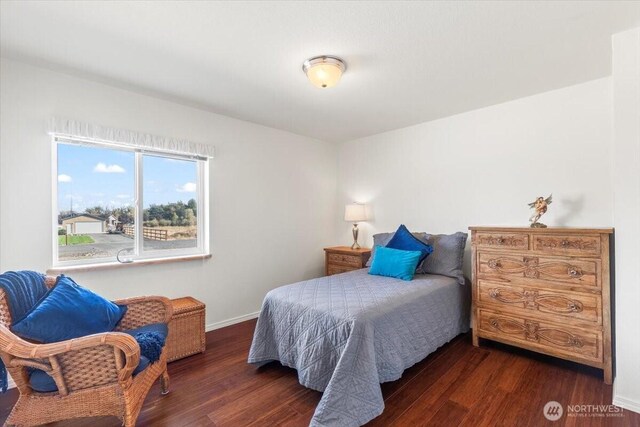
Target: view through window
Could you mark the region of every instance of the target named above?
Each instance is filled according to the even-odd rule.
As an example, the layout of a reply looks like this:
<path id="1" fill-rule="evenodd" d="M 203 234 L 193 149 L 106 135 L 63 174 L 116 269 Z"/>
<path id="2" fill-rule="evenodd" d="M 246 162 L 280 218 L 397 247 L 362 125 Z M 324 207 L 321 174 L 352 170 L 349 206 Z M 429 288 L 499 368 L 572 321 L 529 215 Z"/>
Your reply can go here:
<path id="1" fill-rule="evenodd" d="M 204 214 L 199 202 L 203 190 L 201 186 L 204 160 L 197 160 L 155 153 L 145 153 L 101 146 L 59 141 L 57 145 L 57 226 L 55 234 L 57 252 L 55 261 L 59 264 L 75 264 L 95 262 L 113 262 L 118 254 L 121 259 L 142 259 L 203 253 L 202 225 L 199 216 Z"/>
<path id="2" fill-rule="evenodd" d="M 197 164 L 193 161 L 180 160 L 171 158 L 144 155 L 143 163 L 143 206 L 144 236 L 143 245 L 145 250 L 160 250 L 190 248 L 197 247 Z"/>

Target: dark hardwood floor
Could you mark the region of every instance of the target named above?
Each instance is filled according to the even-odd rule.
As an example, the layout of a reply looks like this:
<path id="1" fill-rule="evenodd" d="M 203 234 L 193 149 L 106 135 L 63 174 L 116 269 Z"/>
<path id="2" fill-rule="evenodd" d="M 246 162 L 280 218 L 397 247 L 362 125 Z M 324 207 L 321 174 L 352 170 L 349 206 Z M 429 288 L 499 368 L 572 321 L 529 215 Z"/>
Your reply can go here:
<path id="1" fill-rule="evenodd" d="M 624 410 L 620 416 L 584 417 L 567 416 L 567 405 L 606 405 L 611 403 L 612 388 L 603 383 L 601 371 L 485 341 L 481 348 L 473 348 L 469 334 L 460 336 L 405 372 L 400 380 L 382 385 L 385 402 L 385 412 L 367 426 L 555 426 L 640 426 L 640 415 Z M 307 426 L 322 394 L 298 385 L 296 371 L 275 363 L 256 369 L 246 363 L 255 321 L 249 321 L 207 333 L 207 352 L 170 364 L 171 394 L 160 397 L 159 385 L 155 385 L 148 396 L 139 419 L 140 426 Z M 542 408 L 550 399 L 564 404 L 564 414 L 559 421 L 551 422 L 544 418 Z M 61 426 L 120 426 L 115 417 L 56 423 Z M 15 389 L 0 397 L 0 420 L 5 420 L 17 396 Z"/>

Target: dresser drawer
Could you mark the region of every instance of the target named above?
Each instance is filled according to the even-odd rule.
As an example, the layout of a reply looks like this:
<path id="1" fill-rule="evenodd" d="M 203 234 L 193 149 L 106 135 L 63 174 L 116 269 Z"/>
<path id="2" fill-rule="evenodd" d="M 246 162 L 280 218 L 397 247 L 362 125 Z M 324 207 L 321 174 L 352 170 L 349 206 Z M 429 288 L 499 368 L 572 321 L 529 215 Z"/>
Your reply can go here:
<path id="1" fill-rule="evenodd" d="M 362 265 L 362 257 L 355 255 L 350 255 L 335 253 L 328 253 L 328 263 L 331 264 L 360 268 Z"/>
<path id="2" fill-rule="evenodd" d="M 601 245 L 600 236 L 584 235 L 537 235 L 533 237 L 533 249 L 537 251 L 546 252 L 554 254 L 570 256 L 599 256 L 601 251 Z"/>
<path id="3" fill-rule="evenodd" d="M 356 270 L 358 268 L 343 266 L 333 265 L 329 265 L 327 268 L 327 275 L 331 275 L 338 274 L 350 271 Z"/>
<path id="4" fill-rule="evenodd" d="M 573 320 L 593 323 L 598 325 L 602 324 L 601 295 L 596 295 L 545 289 L 531 286 L 519 286 L 482 280 L 478 280 L 478 302 L 482 304 L 493 305 L 500 310 L 508 310 L 519 315 L 527 315 L 531 313 L 550 315 L 549 320 L 560 322 Z"/>
<path id="5" fill-rule="evenodd" d="M 499 249 L 504 248 L 520 250 L 529 250 L 529 238 L 528 234 L 484 232 L 479 232 L 475 234 L 475 240 L 473 243 L 480 248 L 494 248 Z"/>
<path id="6" fill-rule="evenodd" d="M 594 362 L 602 362 L 602 332 L 598 330 L 584 330 L 563 325 L 531 319 L 523 316 L 510 315 L 481 309 L 478 312 L 478 322 L 481 336 L 488 338 L 529 348 L 552 355 L 561 355 L 579 357 Z"/>
<path id="7" fill-rule="evenodd" d="M 507 281 L 518 279 L 528 285 L 535 285 L 548 286 L 554 283 L 565 285 L 579 286 L 591 289 L 599 289 L 601 285 L 599 262 L 595 260 L 545 257 L 500 253 L 484 252 L 480 251 L 477 255 L 477 266 L 479 278 L 491 279 L 495 278 Z"/>

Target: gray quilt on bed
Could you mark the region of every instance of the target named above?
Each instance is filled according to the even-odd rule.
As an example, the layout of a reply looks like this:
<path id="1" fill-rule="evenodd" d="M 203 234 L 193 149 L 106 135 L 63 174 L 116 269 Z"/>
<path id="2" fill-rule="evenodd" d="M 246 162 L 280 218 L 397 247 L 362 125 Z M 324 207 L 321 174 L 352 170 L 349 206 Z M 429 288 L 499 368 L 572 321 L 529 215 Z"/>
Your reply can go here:
<path id="1" fill-rule="evenodd" d="M 400 378 L 404 370 L 418 362 L 469 327 L 468 287 L 458 284 L 455 279 L 436 275 L 416 275 L 413 281 L 407 282 L 392 278 L 370 275 L 363 269 L 352 272 L 304 281 L 274 289 L 266 295 L 258 321 L 247 362 L 260 365 L 274 360 L 297 370 L 299 382 L 306 387 L 324 392 L 311 421 L 311 426 L 359 426 L 380 415 L 384 408 L 380 384 Z"/>

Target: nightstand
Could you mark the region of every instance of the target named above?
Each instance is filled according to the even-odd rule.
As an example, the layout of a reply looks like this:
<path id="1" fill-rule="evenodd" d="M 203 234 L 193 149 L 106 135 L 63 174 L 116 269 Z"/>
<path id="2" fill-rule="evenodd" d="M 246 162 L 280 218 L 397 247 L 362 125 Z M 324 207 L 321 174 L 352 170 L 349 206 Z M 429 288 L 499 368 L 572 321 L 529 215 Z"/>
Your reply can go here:
<path id="1" fill-rule="evenodd" d="M 353 249 L 346 246 L 338 246 L 336 247 L 332 247 L 324 248 L 325 254 L 325 273 L 327 276 L 364 268 L 366 263 L 371 255 L 371 250 L 367 248 Z"/>

